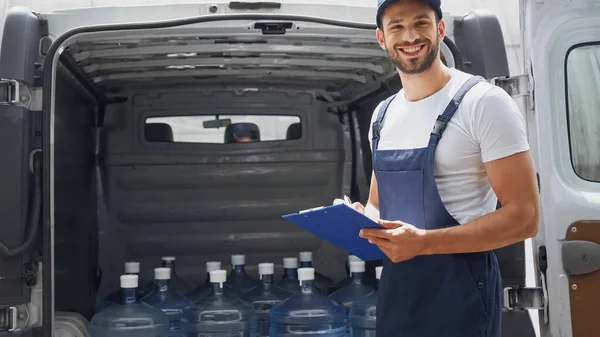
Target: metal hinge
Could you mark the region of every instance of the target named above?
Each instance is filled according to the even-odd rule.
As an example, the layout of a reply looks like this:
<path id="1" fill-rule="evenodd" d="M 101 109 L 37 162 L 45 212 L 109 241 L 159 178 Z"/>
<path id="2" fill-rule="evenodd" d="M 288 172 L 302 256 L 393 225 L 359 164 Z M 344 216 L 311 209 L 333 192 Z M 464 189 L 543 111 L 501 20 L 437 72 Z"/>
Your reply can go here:
<path id="1" fill-rule="evenodd" d="M 12 306 L 10 307 L 0 308 L 0 331 L 7 331 L 11 332 L 17 330 L 17 317 L 18 311 L 16 307 Z"/>
<path id="2" fill-rule="evenodd" d="M 516 310 L 520 310 L 535 309 L 540 310 L 545 308 L 547 300 L 545 293 L 542 287 L 506 287 L 504 290 L 504 309 L 509 311 Z"/>
<path id="3" fill-rule="evenodd" d="M 507 92 L 511 97 L 515 98 L 530 95 L 531 91 L 530 84 L 530 78 L 529 74 L 523 74 L 510 77 L 498 77 L 490 79 L 490 83 L 501 88 Z"/>
<path id="4" fill-rule="evenodd" d="M 21 106 L 33 111 L 41 111 L 42 107 L 42 88 L 30 88 L 28 85 L 13 79 L 0 79 L 0 105 L 10 105 Z"/>

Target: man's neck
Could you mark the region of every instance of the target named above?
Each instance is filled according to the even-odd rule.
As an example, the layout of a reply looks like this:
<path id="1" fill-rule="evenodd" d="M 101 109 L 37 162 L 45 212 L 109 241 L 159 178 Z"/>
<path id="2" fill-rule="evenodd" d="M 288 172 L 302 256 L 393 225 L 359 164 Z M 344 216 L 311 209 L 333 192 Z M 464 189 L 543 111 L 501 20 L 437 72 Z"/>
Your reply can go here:
<path id="1" fill-rule="evenodd" d="M 399 72 L 405 94 L 405 99 L 412 102 L 424 99 L 436 93 L 440 90 L 450 81 L 451 77 L 449 69 L 439 60 L 434 63 L 430 69 L 420 74 L 404 74 Z"/>

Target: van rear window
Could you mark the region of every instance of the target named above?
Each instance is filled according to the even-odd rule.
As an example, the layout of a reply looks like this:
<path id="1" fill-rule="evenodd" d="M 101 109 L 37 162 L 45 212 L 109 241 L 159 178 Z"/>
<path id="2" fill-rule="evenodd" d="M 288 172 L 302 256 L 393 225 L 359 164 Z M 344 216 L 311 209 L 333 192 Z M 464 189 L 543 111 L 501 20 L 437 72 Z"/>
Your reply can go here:
<path id="1" fill-rule="evenodd" d="M 600 42 L 596 43 L 579 45 L 574 47 L 568 52 L 566 62 L 567 110 L 570 142 L 571 160 L 575 173 L 581 178 L 589 181 L 600 182 L 600 73 Z"/>
<path id="2" fill-rule="evenodd" d="M 280 115 L 196 115 L 194 116 L 175 116 L 153 117 L 145 119 L 145 139 L 149 142 L 203 143 L 208 144 L 227 144 L 297 140 L 302 137 L 302 129 L 301 120 L 298 116 Z"/>

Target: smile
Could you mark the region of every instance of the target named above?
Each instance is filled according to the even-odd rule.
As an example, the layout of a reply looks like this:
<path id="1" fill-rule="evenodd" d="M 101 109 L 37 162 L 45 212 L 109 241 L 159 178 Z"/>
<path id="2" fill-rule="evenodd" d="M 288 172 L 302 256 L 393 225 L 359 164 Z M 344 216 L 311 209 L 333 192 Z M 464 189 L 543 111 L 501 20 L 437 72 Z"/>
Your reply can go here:
<path id="1" fill-rule="evenodd" d="M 410 47 L 403 47 L 399 48 L 403 53 L 404 54 L 411 56 L 414 56 L 419 54 L 422 49 L 424 49 L 425 45 L 425 44 L 422 45 Z"/>

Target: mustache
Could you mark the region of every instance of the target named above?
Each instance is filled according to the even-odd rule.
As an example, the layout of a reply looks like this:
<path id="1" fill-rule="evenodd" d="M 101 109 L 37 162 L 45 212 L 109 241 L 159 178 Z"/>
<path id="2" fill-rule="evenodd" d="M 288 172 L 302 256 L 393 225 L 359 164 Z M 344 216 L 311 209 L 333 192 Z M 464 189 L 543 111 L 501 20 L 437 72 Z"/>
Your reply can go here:
<path id="1" fill-rule="evenodd" d="M 418 39 L 410 42 L 406 42 L 398 43 L 394 44 L 394 48 L 408 47 L 423 44 L 427 44 L 427 41 L 422 39 Z"/>

